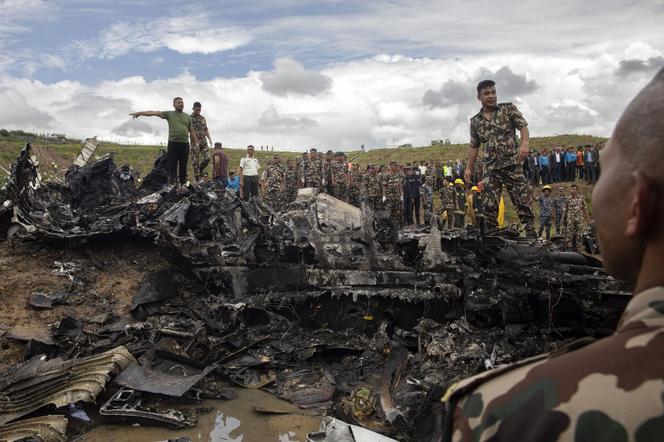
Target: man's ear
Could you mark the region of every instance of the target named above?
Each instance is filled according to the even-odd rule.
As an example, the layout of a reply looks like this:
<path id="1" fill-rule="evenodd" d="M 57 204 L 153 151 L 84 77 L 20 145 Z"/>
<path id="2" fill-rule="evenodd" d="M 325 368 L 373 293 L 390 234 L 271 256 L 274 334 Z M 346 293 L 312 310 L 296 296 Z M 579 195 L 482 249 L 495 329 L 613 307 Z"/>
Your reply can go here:
<path id="1" fill-rule="evenodd" d="M 625 233 L 628 238 L 646 237 L 652 233 L 657 225 L 657 216 L 659 199 L 654 185 L 641 171 L 637 170 L 633 172 L 636 189 L 630 205 L 629 216 Z"/>

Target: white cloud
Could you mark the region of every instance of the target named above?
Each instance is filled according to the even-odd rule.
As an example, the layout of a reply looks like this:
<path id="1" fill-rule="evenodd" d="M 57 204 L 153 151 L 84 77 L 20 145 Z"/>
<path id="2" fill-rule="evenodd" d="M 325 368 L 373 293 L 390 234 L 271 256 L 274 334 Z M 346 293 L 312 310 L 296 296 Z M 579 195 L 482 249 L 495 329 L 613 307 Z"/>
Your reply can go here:
<path id="1" fill-rule="evenodd" d="M 140 20 L 132 22 L 118 22 L 101 32 L 97 39 L 74 42 L 74 49 L 85 58 L 99 58 L 112 59 L 131 52 L 152 52 L 165 48 L 184 54 L 191 54 L 195 53 L 208 54 L 230 50 L 247 44 L 252 41 L 252 36 L 244 28 L 235 26 L 225 27 L 211 24 L 207 14 L 198 13 L 177 17 L 164 17 L 148 20 Z"/>
<path id="2" fill-rule="evenodd" d="M 128 114 L 135 110 L 170 110 L 172 96 L 184 96 L 186 109 L 195 101 L 201 101 L 212 137 L 228 146 L 273 145 L 279 148 L 304 148 L 312 147 L 357 149 L 362 143 L 369 147 L 411 143 L 424 146 L 434 139 L 450 138 L 454 142 L 466 142 L 468 138 L 468 119 L 479 110 L 474 82 L 488 71 L 505 82 L 498 85 L 499 101 L 514 101 L 528 120 L 532 136 L 577 132 L 608 136 L 616 119 L 629 100 L 653 74 L 641 70 L 623 78 L 616 73 L 629 54 L 625 46 L 612 51 L 599 52 L 592 57 L 571 55 L 519 54 L 480 56 L 452 59 L 418 58 L 387 54 L 335 64 L 320 71 L 305 72 L 328 79 L 333 86 L 318 95 L 287 92 L 295 86 L 289 82 L 281 83 L 280 95 L 265 89 L 265 79 L 280 72 L 279 61 L 274 72 L 253 71 L 236 78 L 220 77 L 203 81 L 190 74 L 150 81 L 138 76 L 88 86 L 68 81 L 48 84 L 0 75 L 0 93 L 11 91 L 18 95 L 5 99 L 12 103 L 0 119 L 0 125 L 21 126 L 9 116 L 16 106 L 37 114 L 29 127 L 37 129 L 46 124 L 54 130 L 82 137 L 96 135 L 108 139 L 165 143 L 166 123 L 158 118 L 142 118 L 132 122 Z M 433 107 L 422 101 L 427 91 L 445 93 L 448 100 Z M 289 60 L 289 66 L 301 66 L 296 60 Z M 643 58 L 653 55 L 644 51 Z"/>
<path id="3" fill-rule="evenodd" d="M 301 64 L 290 58 L 278 58 L 275 62 L 275 68 L 273 72 L 263 73 L 259 76 L 263 84 L 263 89 L 276 95 L 282 96 L 290 94 L 317 95 L 327 91 L 332 87 L 333 82 L 331 78 L 318 72 L 305 70 Z"/>

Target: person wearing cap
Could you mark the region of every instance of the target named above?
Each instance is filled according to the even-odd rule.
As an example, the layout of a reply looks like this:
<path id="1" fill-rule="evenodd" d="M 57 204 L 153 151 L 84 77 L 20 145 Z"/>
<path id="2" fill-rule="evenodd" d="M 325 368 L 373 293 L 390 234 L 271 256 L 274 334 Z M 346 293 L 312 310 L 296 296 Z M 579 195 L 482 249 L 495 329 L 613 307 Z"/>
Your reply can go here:
<path id="1" fill-rule="evenodd" d="M 433 188 L 434 178 L 431 174 L 424 177 L 424 182 L 421 187 L 420 190 L 422 200 L 422 204 L 424 215 L 424 221 L 423 219 L 425 225 L 430 225 L 433 215 Z"/>
<path id="2" fill-rule="evenodd" d="M 483 213 L 482 197 L 478 186 L 475 185 L 470 188 L 471 191 L 468 197 L 468 215 L 472 225 L 480 228 L 480 232 L 484 233 L 485 227 L 485 222 L 484 224 L 485 217 Z"/>
<path id="3" fill-rule="evenodd" d="M 585 172 L 584 163 L 583 146 L 578 144 L 577 149 L 576 155 L 577 157 L 576 161 L 576 165 L 578 180 L 580 181 L 584 181 L 584 174 Z"/>
<path id="4" fill-rule="evenodd" d="M 538 157 L 538 161 L 541 172 L 541 179 L 543 184 L 551 184 L 552 180 L 551 180 L 550 157 L 548 153 L 546 148 L 544 148 Z"/>
<path id="5" fill-rule="evenodd" d="M 545 232 L 547 241 L 550 239 L 554 207 L 554 201 L 551 197 L 551 188 L 548 184 L 542 187 L 542 195 L 538 199 L 540 210 L 540 227 L 538 231 L 538 237 L 541 237 L 542 233 Z"/>
<path id="6" fill-rule="evenodd" d="M 587 184 L 594 184 L 596 181 L 596 165 L 598 160 L 596 154 L 596 152 L 592 149 L 590 144 L 586 144 L 585 147 L 584 158 L 585 176 Z"/>
<path id="7" fill-rule="evenodd" d="M 258 160 L 254 155 L 255 150 L 253 145 L 249 145 L 247 148 L 247 155 L 240 160 L 240 197 L 247 201 L 251 200 L 253 197 L 257 197 L 259 193 L 259 173 L 260 165 Z"/>
<path id="8" fill-rule="evenodd" d="M 575 175 L 576 169 L 576 162 L 577 158 L 576 153 L 573 148 L 574 147 L 569 147 L 565 155 L 565 180 L 571 182 L 575 181 L 576 177 Z"/>
<path id="9" fill-rule="evenodd" d="M 467 200 L 464 181 L 460 178 L 454 179 L 454 227 L 461 228 L 465 227 L 465 214 L 467 210 Z"/>

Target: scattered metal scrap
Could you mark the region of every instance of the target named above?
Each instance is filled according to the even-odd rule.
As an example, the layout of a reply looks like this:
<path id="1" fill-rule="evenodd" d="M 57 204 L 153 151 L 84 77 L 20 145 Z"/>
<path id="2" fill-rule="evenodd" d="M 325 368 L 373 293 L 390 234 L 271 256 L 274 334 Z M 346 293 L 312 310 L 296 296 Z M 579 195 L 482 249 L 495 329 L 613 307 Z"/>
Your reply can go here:
<path id="1" fill-rule="evenodd" d="M 23 420 L 7 424 L 0 425 L 0 440 L 8 442 L 30 441 L 49 442 L 63 442 L 67 441 L 66 431 L 68 422 L 65 417 L 58 415 L 47 415 Z"/>
<path id="2" fill-rule="evenodd" d="M 79 359 L 64 360 L 57 358 L 46 360 L 36 357 L 18 367 L 9 374 L 0 378 L 0 424 L 4 424 L 39 409 L 45 405 L 52 404 L 58 407 L 79 401 L 93 402 L 98 394 L 103 390 L 111 374 L 116 374 L 125 369 L 135 358 L 123 347 L 118 347 L 110 351 Z"/>
<path id="3" fill-rule="evenodd" d="M 441 411 L 438 400 L 446 386 L 458 379 L 562 345 L 574 338 L 611 334 L 628 299 L 629 287 L 608 277 L 596 259 L 575 253 L 560 253 L 553 244 L 521 239 L 507 230 L 502 236 L 484 236 L 471 228 L 440 232 L 434 225 L 398 231 L 387 215 L 359 209 L 307 188 L 280 214 L 257 199 L 247 203 L 208 184 L 177 188 L 168 185 L 163 154 L 138 189 L 129 169 L 118 170 L 110 156 L 69 170 L 64 184 L 33 185 L 37 170 L 26 147 L 13 167 L 0 218 L 5 233 L 13 238 L 70 247 L 103 240 L 149 240 L 174 262 L 171 271 L 148 275 L 134 298 L 131 315 L 120 318 L 64 318 L 47 337 L 49 347 L 58 355 L 94 355 L 123 345 L 136 359 L 114 381 L 122 387 L 104 406 L 101 414 L 179 426 L 191 424 L 185 417 L 164 414 L 145 405 L 155 397 L 228 397 L 228 382 L 248 388 L 263 388 L 304 408 L 321 409 L 343 420 L 333 427 L 354 436 L 353 424 L 406 440 L 422 440 L 436 433 Z M 313 440 L 330 440 L 325 430 Z"/>

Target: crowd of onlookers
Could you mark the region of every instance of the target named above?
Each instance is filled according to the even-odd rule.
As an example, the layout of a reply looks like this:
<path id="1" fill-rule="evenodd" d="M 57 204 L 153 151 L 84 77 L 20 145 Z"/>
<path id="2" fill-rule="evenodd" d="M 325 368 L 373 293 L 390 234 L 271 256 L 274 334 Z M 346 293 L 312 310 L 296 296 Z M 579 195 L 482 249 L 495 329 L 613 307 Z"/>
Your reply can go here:
<path id="1" fill-rule="evenodd" d="M 574 147 L 554 146 L 551 150 L 544 148 L 539 152 L 535 147 L 523 163 L 524 176 L 534 185 L 547 184 L 562 182 L 584 181 L 589 184 L 593 184 L 597 181 L 600 171 L 599 158 L 602 144 L 593 145 L 587 144 Z"/>

